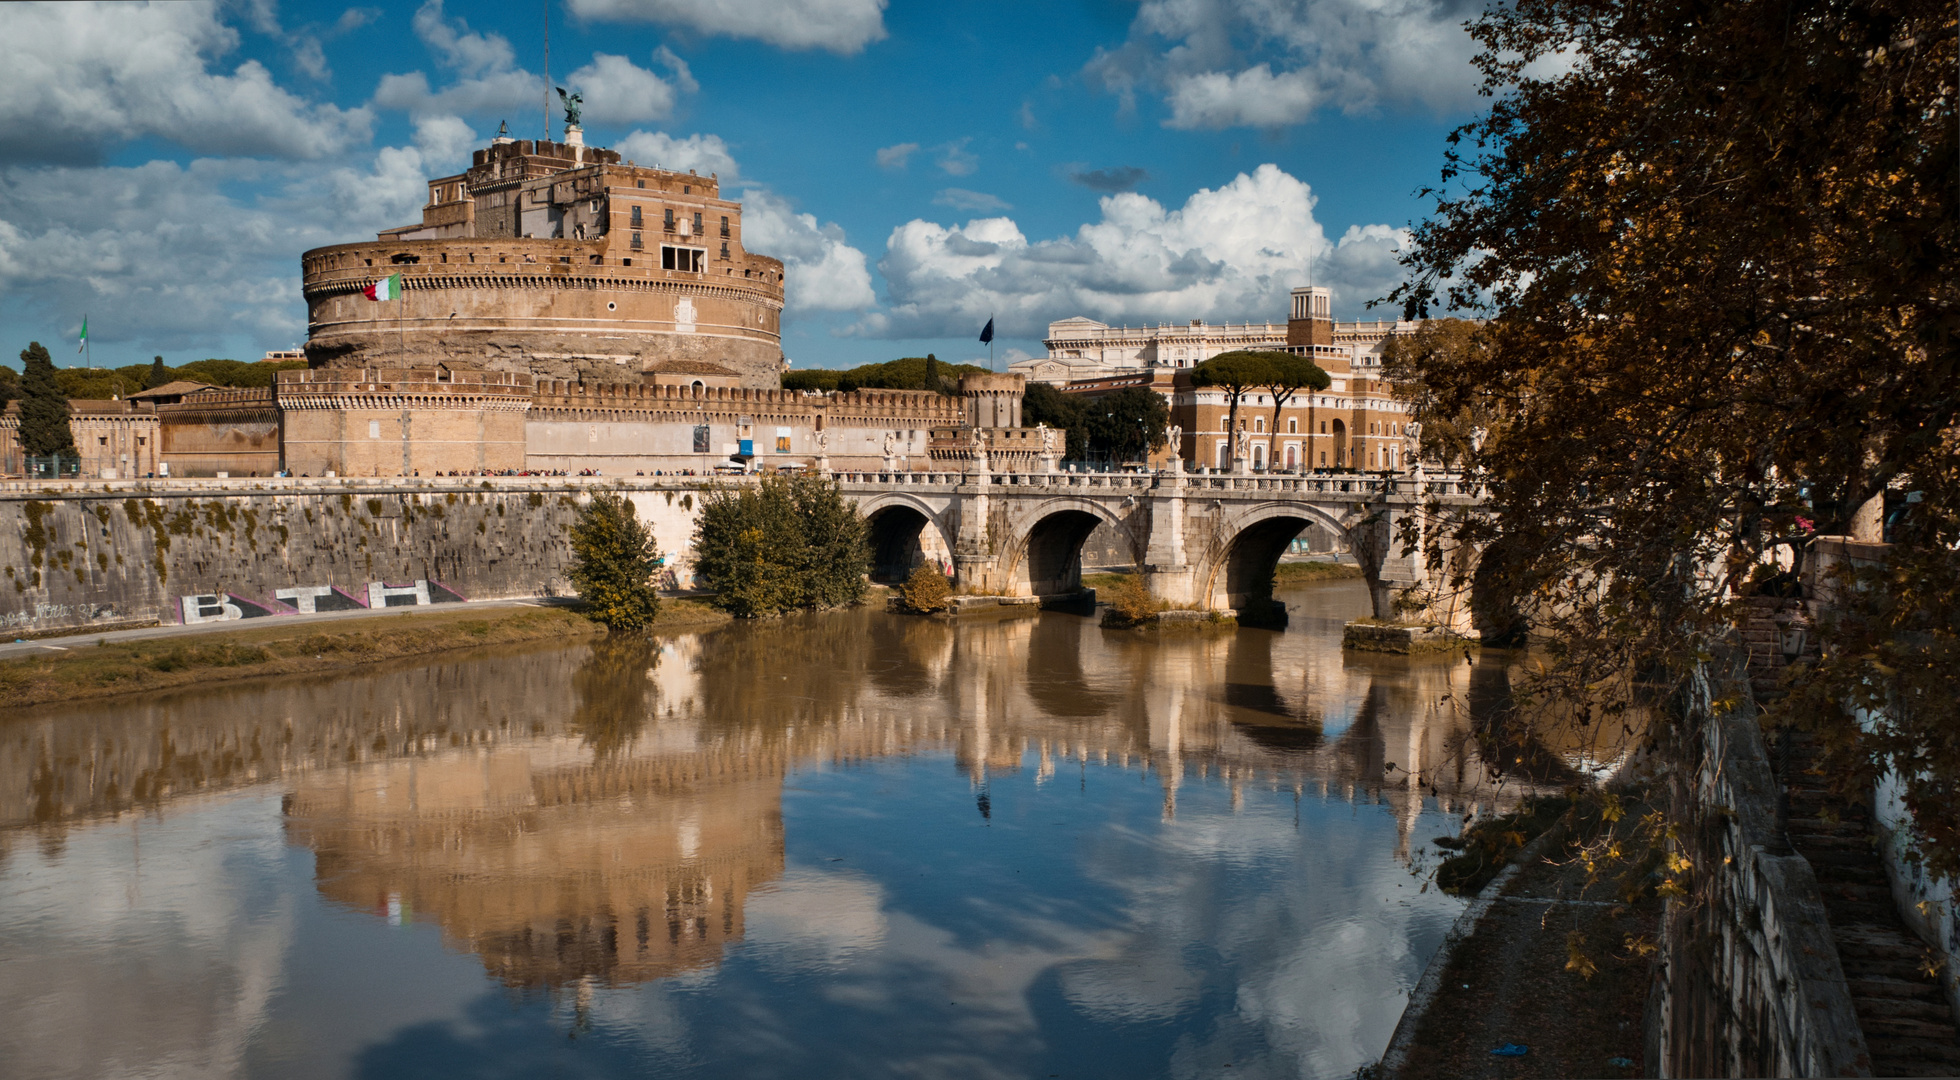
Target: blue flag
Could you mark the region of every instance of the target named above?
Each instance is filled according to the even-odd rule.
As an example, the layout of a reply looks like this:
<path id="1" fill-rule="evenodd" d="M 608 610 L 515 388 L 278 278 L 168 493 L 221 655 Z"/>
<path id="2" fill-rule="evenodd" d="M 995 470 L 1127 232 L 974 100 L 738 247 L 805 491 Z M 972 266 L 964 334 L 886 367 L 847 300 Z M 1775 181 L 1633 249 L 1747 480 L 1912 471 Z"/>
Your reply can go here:
<path id="1" fill-rule="evenodd" d="M 991 317 L 981 332 L 978 340 L 982 343 L 991 343 L 994 337 L 994 321 Z"/>

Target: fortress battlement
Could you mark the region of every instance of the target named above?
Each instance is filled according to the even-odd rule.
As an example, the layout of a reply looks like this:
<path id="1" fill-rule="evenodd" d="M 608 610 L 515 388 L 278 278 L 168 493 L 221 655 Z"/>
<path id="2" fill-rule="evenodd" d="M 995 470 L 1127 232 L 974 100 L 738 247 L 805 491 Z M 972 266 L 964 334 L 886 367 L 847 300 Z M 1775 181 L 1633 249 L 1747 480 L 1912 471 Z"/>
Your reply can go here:
<path id="1" fill-rule="evenodd" d="M 740 203 L 720 198 L 718 178 L 621 163 L 615 151 L 569 144 L 499 138 L 462 174 L 432 179 L 420 223 L 383 231 L 373 240 L 325 246 L 302 254 L 303 294 L 309 309 L 308 362 L 315 368 L 371 367 L 402 356 L 570 381 L 611 381 L 678 361 L 716 364 L 753 388 L 774 387 L 783 364 L 780 321 L 784 302 L 783 264 L 744 247 Z M 379 282 L 399 276 L 400 290 L 378 289 Z"/>

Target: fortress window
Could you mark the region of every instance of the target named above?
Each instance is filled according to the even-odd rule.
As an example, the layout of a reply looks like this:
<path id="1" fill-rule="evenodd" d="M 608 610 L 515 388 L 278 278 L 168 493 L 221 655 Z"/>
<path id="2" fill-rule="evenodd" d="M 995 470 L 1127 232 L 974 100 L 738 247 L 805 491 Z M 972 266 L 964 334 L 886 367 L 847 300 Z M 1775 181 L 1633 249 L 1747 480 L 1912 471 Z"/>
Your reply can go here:
<path id="1" fill-rule="evenodd" d="M 674 212 L 672 208 L 666 208 L 664 212 L 664 226 L 666 231 L 673 231 L 675 224 Z"/>
<path id="2" fill-rule="evenodd" d="M 703 214 L 697 211 L 693 216 L 693 232 L 697 235 L 701 234 L 703 226 Z"/>
<path id="3" fill-rule="evenodd" d="M 720 259 L 727 262 L 730 258 L 730 251 L 728 243 L 722 242 L 720 249 Z"/>
<path id="4" fill-rule="evenodd" d="M 729 218 L 725 215 L 720 218 L 720 235 L 725 238 L 731 236 Z"/>
<path id="5" fill-rule="evenodd" d="M 702 272 L 706 251 L 699 249 L 662 246 L 662 269 L 697 273 Z"/>
<path id="6" fill-rule="evenodd" d="M 631 234 L 630 245 L 631 249 L 636 250 L 641 250 L 643 246 L 641 233 L 635 232 Z"/>
<path id="7" fill-rule="evenodd" d="M 636 187 L 642 189 L 645 187 L 645 183 L 643 179 L 641 179 L 636 181 Z"/>
<path id="8" fill-rule="evenodd" d="M 642 213 L 642 207 L 636 205 L 631 208 L 631 218 L 630 223 L 632 228 L 641 228 L 643 224 Z"/>

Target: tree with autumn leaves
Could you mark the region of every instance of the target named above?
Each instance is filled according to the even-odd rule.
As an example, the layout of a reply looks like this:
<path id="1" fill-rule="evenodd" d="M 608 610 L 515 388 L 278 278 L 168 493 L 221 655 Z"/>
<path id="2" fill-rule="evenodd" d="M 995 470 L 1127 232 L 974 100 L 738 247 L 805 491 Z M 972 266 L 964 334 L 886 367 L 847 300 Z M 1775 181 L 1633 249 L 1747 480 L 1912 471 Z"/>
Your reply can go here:
<path id="1" fill-rule="evenodd" d="M 1954 6 L 1929 0 L 1522 0 L 1492 7 L 1471 24 L 1491 109 L 1454 133 L 1432 216 L 1415 230 L 1407 283 L 1392 296 L 1411 318 L 1454 309 L 1485 321 L 1408 350 L 1399 371 L 1418 381 L 1424 431 L 1474 416 L 1487 431 L 1470 457 L 1488 484 L 1489 516 L 1459 522 L 1457 536 L 1489 547 L 1479 580 L 1539 612 L 1556 646 L 1526 696 L 1587 702 L 1587 723 L 1614 723 L 1642 684 L 1678 684 L 1732 639 L 1738 599 L 1765 571 L 1805 559 L 1815 533 L 1845 533 L 1861 505 L 1917 491 L 1884 560 L 1825 627 L 1822 660 L 1798 668 L 1774 717 L 1823 732 L 1838 775 L 1853 784 L 1890 768 L 1903 778 L 1931 869 L 1960 870 L 1960 427 L 1960 198 Z"/>

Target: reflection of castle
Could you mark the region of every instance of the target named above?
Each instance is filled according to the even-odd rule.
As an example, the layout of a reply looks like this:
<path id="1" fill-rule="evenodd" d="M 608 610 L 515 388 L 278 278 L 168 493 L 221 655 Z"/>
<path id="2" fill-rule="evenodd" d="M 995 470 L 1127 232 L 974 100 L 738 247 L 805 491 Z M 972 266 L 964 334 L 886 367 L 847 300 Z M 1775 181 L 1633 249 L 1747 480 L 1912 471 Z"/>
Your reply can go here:
<path id="1" fill-rule="evenodd" d="M 1022 769 L 1038 784 L 1090 764 L 1152 773 L 1169 816 L 1194 780 L 1225 785 L 1235 804 L 1260 789 L 1387 804 L 1401 821 L 1405 856 L 1426 798 L 1458 812 L 1496 805 L 1528 784 L 1500 790 L 1470 718 L 1436 703 L 1502 693 L 1503 662 L 1342 655 L 1336 636 L 1251 631 L 1158 638 L 1104 633 L 1074 616 L 953 624 L 862 611 L 726 629 L 654 646 L 508 650 L 350 677 L 243 685 L 131 704 L 46 710 L 16 721 L 0 750 L 0 822 L 55 843 L 69 823 L 128 812 L 167 813 L 174 800 L 275 781 L 285 787 L 287 836 L 315 851 L 319 890 L 336 902 L 404 920 L 426 919 L 510 985 L 635 982 L 710 965 L 744 933 L 744 901 L 784 872 L 781 788 L 793 768 L 938 751 L 974 787 Z M 1335 588 L 1314 593 L 1319 604 L 1347 595 Z"/>
<path id="2" fill-rule="evenodd" d="M 781 758 L 729 749 L 680 757 L 670 755 L 593 764 L 578 741 L 561 738 L 493 751 L 455 751 L 427 760 L 394 761 L 303 781 L 286 803 L 290 837 L 315 849 L 320 892 L 350 906 L 434 919 L 452 944 L 476 952 L 490 972 L 508 984 L 561 986 L 592 976 L 612 984 L 650 980 L 718 962 L 724 943 L 740 939 L 748 890 L 782 874 Z"/>

